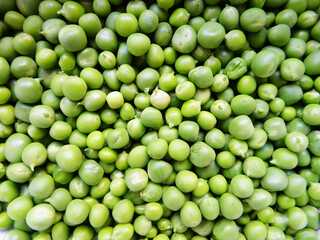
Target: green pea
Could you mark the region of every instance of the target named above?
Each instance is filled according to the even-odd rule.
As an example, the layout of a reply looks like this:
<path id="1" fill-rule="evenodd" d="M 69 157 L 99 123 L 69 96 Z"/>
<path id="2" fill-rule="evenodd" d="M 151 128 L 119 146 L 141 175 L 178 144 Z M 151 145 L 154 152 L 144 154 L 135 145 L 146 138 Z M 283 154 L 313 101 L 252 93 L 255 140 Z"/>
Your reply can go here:
<path id="1" fill-rule="evenodd" d="M 66 209 L 64 217 L 64 221 L 70 226 L 74 226 L 80 224 L 86 220 L 89 215 L 90 209 L 89 205 L 83 200 L 81 199 L 73 199 L 68 205 Z"/>
<path id="2" fill-rule="evenodd" d="M 91 207 L 89 215 L 89 221 L 92 227 L 98 228 L 104 225 L 108 219 L 109 217 L 109 211 L 107 207 L 105 205 L 101 204 L 96 204 Z"/>
<path id="3" fill-rule="evenodd" d="M 247 176 L 256 178 L 260 178 L 264 176 L 266 172 L 266 168 L 264 163 L 262 159 L 258 157 L 254 156 L 252 157 L 246 158 L 243 163 L 243 171 Z"/>
<path id="4" fill-rule="evenodd" d="M 122 199 L 124 200 L 121 200 L 117 203 L 115 205 L 112 211 L 112 215 L 116 222 L 117 221 L 119 223 L 127 223 L 131 221 L 133 217 L 134 211 L 134 207 L 132 203 L 132 202 L 127 199 Z"/>
<path id="5" fill-rule="evenodd" d="M 168 163 L 164 161 L 160 160 L 150 160 L 147 167 L 147 171 L 150 179 L 154 182 L 157 183 L 161 183 L 166 181 L 170 176 L 172 172 L 172 166 Z"/>
<path id="6" fill-rule="evenodd" d="M 228 128 L 231 135 L 239 139 L 240 140 L 244 140 L 248 139 L 253 136 L 254 130 L 251 120 L 246 116 L 244 115 L 240 115 L 242 116 L 238 116 L 231 120 L 231 121 Z"/>
<path id="7" fill-rule="evenodd" d="M 30 184 L 28 188 L 31 195 L 39 199 L 45 199 L 49 197 L 52 193 L 54 190 L 55 185 L 54 182 L 53 178 L 49 175 L 48 174 L 45 174 L 37 176 L 30 182 Z"/>
<path id="8" fill-rule="evenodd" d="M 225 31 L 222 25 L 216 22 L 211 21 L 206 23 L 201 26 L 197 34 L 197 38 L 200 45 L 205 48 L 212 49 L 217 48 L 222 42 L 225 36 Z"/>
<path id="9" fill-rule="evenodd" d="M 264 176 L 261 181 L 261 186 L 262 184 L 263 188 L 269 191 L 280 191 L 285 189 L 288 185 L 288 178 L 283 170 L 280 169 L 275 167 L 268 167 Z"/>
<path id="10" fill-rule="evenodd" d="M 83 159 L 83 158 L 80 148 L 75 145 L 70 144 L 64 146 L 60 148 L 56 155 L 56 159 L 57 163 L 61 169 L 67 172 L 73 172 L 79 169 L 82 163 Z"/>
<path id="11" fill-rule="evenodd" d="M 182 207 L 180 211 L 180 215 L 182 223 L 186 226 L 189 227 L 195 227 L 199 225 L 201 223 L 202 217 L 200 210 L 197 205 L 193 202 L 189 201 L 186 201 Z"/>
<path id="12" fill-rule="evenodd" d="M 54 209 L 51 205 L 44 203 L 43 204 L 39 204 L 30 209 L 26 216 L 26 221 L 28 225 L 29 226 L 33 229 L 37 231 L 39 231 L 47 229 L 53 225 L 56 213 Z"/>
<path id="13" fill-rule="evenodd" d="M 250 207 L 254 210 L 260 210 L 265 208 L 271 205 L 272 199 L 272 195 L 267 191 L 263 189 L 254 189 L 254 191 L 252 195 L 248 198 L 248 203 Z"/>
<path id="14" fill-rule="evenodd" d="M 163 126 L 163 118 L 161 112 L 157 109 L 152 107 L 148 107 L 144 109 L 141 114 L 141 120 L 144 126 L 145 125 L 147 127 L 152 127 L 150 128 L 158 129 L 162 124 Z"/>
<path id="15" fill-rule="evenodd" d="M 154 183 L 150 181 L 146 184 L 148 185 L 141 191 L 141 198 L 146 202 L 155 202 L 160 200 L 162 196 L 162 187 L 158 184 Z"/>
<path id="16" fill-rule="evenodd" d="M 48 202 L 58 211 L 62 211 L 66 210 L 67 207 L 70 202 L 71 202 L 72 198 L 72 197 L 68 190 L 67 190 L 63 188 L 57 188 L 52 194 L 49 199 Z"/>
<path id="17" fill-rule="evenodd" d="M 239 13 L 237 9 L 233 6 L 225 6 L 227 7 L 223 8 L 219 16 L 219 22 L 225 29 L 229 31 L 236 28 L 239 22 Z"/>
<path id="18" fill-rule="evenodd" d="M 231 185 L 232 193 L 238 197 L 241 198 L 247 198 L 251 196 L 253 192 L 253 184 L 252 180 L 248 177 L 244 175 L 236 175 L 231 181 Z"/>
<path id="19" fill-rule="evenodd" d="M 27 197 L 22 196 L 20 197 L 19 197 L 10 202 L 7 207 L 7 213 L 10 218 L 14 220 L 24 220 L 26 217 L 29 210 L 33 207 L 33 203 L 31 199 Z"/>
<path id="20" fill-rule="evenodd" d="M 196 34 L 195 30 L 191 27 L 187 25 L 183 25 L 179 27 L 178 28 L 173 35 L 172 40 L 171 42 L 173 47 L 176 51 L 181 53 L 183 54 L 187 54 L 193 51 L 196 46 Z"/>
<path id="21" fill-rule="evenodd" d="M 277 55 L 273 52 L 269 50 L 263 50 L 256 54 L 252 61 L 251 65 L 251 69 L 254 74 L 258 77 L 269 77 L 274 74 L 277 68 L 279 63 Z"/>
<path id="22" fill-rule="evenodd" d="M 149 49 L 151 42 L 150 44 L 150 40 L 145 34 L 139 33 L 135 33 L 133 34 L 132 34 L 128 37 L 127 42 L 128 51 L 133 55 L 138 57 L 141 56 L 146 53 Z"/>
<path id="23" fill-rule="evenodd" d="M 265 239 L 267 236 L 267 229 L 265 225 L 262 222 L 258 221 L 251 221 L 246 225 L 244 229 L 244 233 L 246 237 L 248 240 L 253 239 Z"/>
<path id="24" fill-rule="evenodd" d="M 231 220 L 236 219 L 242 215 L 243 211 L 243 206 L 241 202 L 237 197 L 230 193 L 223 193 L 219 200 L 221 214 L 227 219 Z M 230 205 L 234 206 L 233 210 L 232 208 L 231 210 Z"/>
<path id="25" fill-rule="evenodd" d="M 84 49 L 87 44 L 87 38 L 84 31 L 80 26 L 71 24 L 72 25 L 63 26 L 59 32 L 58 38 L 60 43 L 67 51 L 74 52 Z"/>
<path id="26" fill-rule="evenodd" d="M 256 32 L 262 29 L 264 26 L 266 22 L 266 14 L 264 11 L 264 10 L 257 8 L 252 8 L 245 10 L 240 16 L 240 24 L 243 29 L 249 32 Z"/>
<path id="27" fill-rule="evenodd" d="M 274 222 L 275 217 L 275 213 L 273 209 L 271 207 L 267 207 L 263 209 L 262 209 L 258 211 L 257 210 L 257 215 L 259 220 L 264 223 L 270 223 Z"/>
<path id="28" fill-rule="evenodd" d="M 216 238 L 221 239 L 238 239 L 239 233 L 238 227 L 236 223 L 232 220 L 224 219 L 219 219 L 213 228 L 213 234 Z"/>
<path id="29" fill-rule="evenodd" d="M 0 215 L 0 228 L 2 229 L 6 229 L 10 228 L 13 224 L 13 220 L 9 217 L 7 212 L 1 212 Z M 9 235 L 13 233 L 11 232 L 16 232 L 20 230 L 15 229 L 13 230 L 12 230 L 6 235 Z M 26 236 L 28 236 L 27 233 Z"/>
<path id="30" fill-rule="evenodd" d="M 154 11 L 150 10 L 145 10 L 140 14 L 138 22 L 139 24 L 139 28 L 142 32 L 147 34 L 153 32 L 157 29 L 159 22 L 159 18 L 157 14 Z"/>
<path id="31" fill-rule="evenodd" d="M 134 228 L 131 223 L 127 223 L 123 224 L 119 224 L 114 227 L 113 232 L 111 238 L 111 239 L 113 238 L 121 240 L 131 239 L 134 233 Z"/>

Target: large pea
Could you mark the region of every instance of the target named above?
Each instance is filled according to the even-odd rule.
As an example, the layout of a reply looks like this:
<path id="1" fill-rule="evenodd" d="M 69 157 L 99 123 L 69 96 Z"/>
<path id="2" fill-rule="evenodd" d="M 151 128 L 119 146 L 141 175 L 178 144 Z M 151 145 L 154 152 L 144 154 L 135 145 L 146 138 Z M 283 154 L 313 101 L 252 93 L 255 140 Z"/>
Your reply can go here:
<path id="1" fill-rule="evenodd" d="M 216 155 L 214 149 L 210 147 L 210 146 L 203 142 L 197 142 L 191 146 L 190 150 L 190 154 L 189 156 L 190 160 L 193 164 L 194 165 L 198 167 L 206 167 L 210 165 L 215 159 Z"/>
<path id="2" fill-rule="evenodd" d="M 281 191 L 288 187 L 288 178 L 284 171 L 279 168 L 275 167 L 268 167 L 266 173 L 262 179 L 261 182 L 262 187 L 267 190 L 270 191 Z"/>
<path id="3" fill-rule="evenodd" d="M 241 202 L 237 197 L 230 193 L 223 193 L 219 200 L 221 214 L 226 218 L 230 220 L 233 220 L 238 218 L 242 215 L 243 211 L 243 206 Z M 233 206 L 232 208 L 229 206 Z"/>
<path id="4" fill-rule="evenodd" d="M 242 115 L 240 115 L 231 120 L 231 121 L 229 124 L 228 129 L 231 135 L 240 140 L 245 140 L 251 138 L 254 133 L 254 128 L 251 120 L 248 116 Z"/>
<path id="5" fill-rule="evenodd" d="M 64 217 L 64 221 L 70 226 L 74 226 L 82 223 L 86 220 L 88 216 L 90 211 L 90 207 L 88 204 L 88 203 L 81 199 L 73 199 L 68 205 L 66 209 Z"/>
<path id="6" fill-rule="evenodd" d="M 43 203 L 33 207 L 27 214 L 26 217 L 26 223 L 33 229 L 37 231 L 39 231 L 47 229 L 53 225 L 55 219 L 56 213 L 54 209 L 50 204 Z"/>
<path id="7" fill-rule="evenodd" d="M 187 25 L 182 25 L 177 29 L 173 35 L 172 40 L 172 45 L 175 50 L 181 53 L 186 54 L 191 52 L 195 49 L 197 40 L 196 34 L 195 30 L 191 27 Z"/>
<path id="8" fill-rule="evenodd" d="M 219 202 L 216 198 L 212 197 L 209 197 L 202 200 L 201 201 L 199 206 L 202 214 L 204 218 L 211 221 L 217 218 L 219 214 L 220 210 Z"/>
<path id="9" fill-rule="evenodd" d="M 87 44 L 87 39 L 86 35 L 84 31 L 80 26 L 71 24 L 66 26 L 62 27 L 59 32 L 59 40 L 61 44 L 67 51 L 74 52 L 84 49 Z"/>
<path id="10" fill-rule="evenodd" d="M 197 38 L 199 43 L 202 47 L 210 49 L 214 49 L 218 47 L 222 42 L 224 40 L 225 34 L 225 30 L 223 26 L 219 23 L 213 21 L 209 21 L 202 25 L 199 30 L 197 34 Z"/>
<path id="11" fill-rule="evenodd" d="M 269 77 L 274 74 L 279 64 L 279 59 L 275 53 L 269 50 L 263 50 L 256 54 L 252 61 L 251 65 L 251 69 L 254 74 L 258 77 Z"/>
<path id="12" fill-rule="evenodd" d="M 116 221 L 119 223 L 128 223 L 132 220 L 134 213 L 134 207 L 133 203 L 129 200 L 128 199 L 125 199 L 121 200 L 117 203 L 115 205 L 112 211 L 112 215 L 115 221 Z"/>
<path id="13" fill-rule="evenodd" d="M 180 211 L 180 215 L 182 223 L 186 226 L 189 227 L 194 227 L 198 226 L 201 222 L 202 218 L 201 212 L 199 208 L 195 203 L 190 201 L 186 201 L 182 207 Z"/>
<path id="14" fill-rule="evenodd" d="M 22 153 L 24 149 L 31 141 L 30 137 L 21 133 L 14 133 L 16 134 L 12 134 L 6 141 L 4 147 L 4 156 L 9 162 L 14 163 L 22 161 Z"/>

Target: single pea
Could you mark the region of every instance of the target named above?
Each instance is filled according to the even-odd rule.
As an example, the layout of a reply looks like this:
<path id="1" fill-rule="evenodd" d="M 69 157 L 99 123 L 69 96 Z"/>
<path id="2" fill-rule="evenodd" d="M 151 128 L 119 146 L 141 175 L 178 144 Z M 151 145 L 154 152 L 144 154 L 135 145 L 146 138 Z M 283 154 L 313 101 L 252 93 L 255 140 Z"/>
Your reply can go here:
<path id="1" fill-rule="evenodd" d="M 84 31 L 80 26 L 71 24 L 70 25 L 64 26 L 61 29 L 58 36 L 60 44 L 64 47 L 67 51 L 74 52 L 84 49 L 87 44 L 87 39 L 86 35 Z"/>
<path id="2" fill-rule="evenodd" d="M 150 40 L 147 35 L 140 33 L 133 33 L 128 37 L 127 42 L 128 51 L 133 55 L 138 57 L 141 56 L 146 53 L 149 49 L 151 43 Z"/>
<path id="3" fill-rule="evenodd" d="M 218 238 L 225 239 L 225 238 L 238 239 L 239 235 L 239 232 L 238 227 L 235 221 L 226 219 L 219 219 L 213 228 L 213 235 Z"/>
<path id="4" fill-rule="evenodd" d="M 83 159 L 83 157 L 80 148 L 75 145 L 69 144 L 70 145 L 66 145 L 60 148 L 56 156 L 56 160 L 58 164 L 62 169 L 63 170 L 67 172 L 73 172 L 79 169 L 82 163 Z"/>
<path id="5" fill-rule="evenodd" d="M 47 229 L 53 225 L 56 213 L 54 209 L 51 205 L 44 203 L 37 205 L 30 209 L 26 216 L 26 221 L 29 226 L 33 229 L 37 231 L 39 231 Z"/>
<path id="6" fill-rule="evenodd" d="M 220 210 L 222 215 L 226 218 L 230 220 L 236 219 L 242 215 L 243 211 L 243 206 L 241 202 L 237 197 L 230 193 L 223 193 L 219 200 Z M 236 207 L 231 210 L 230 208 L 230 204 L 234 206 Z"/>
<path id="7" fill-rule="evenodd" d="M 153 182 L 158 183 L 162 183 L 166 181 L 170 176 L 172 172 L 173 169 L 171 165 L 168 163 L 164 161 L 160 160 L 150 160 L 147 166 L 147 170 L 149 177 Z"/>
<path id="8" fill-rule="evenodd" d="M 269 191 L 280 191 L 285 189 L 288 185 L 288 178 L 285 173 L 284 171 L 279 168 L 273 167 L 268 167 L 264 176 L 261 181 L 261 186 L 262 184 L 263 188 Z"/>
<path id="9" fill-rule="evenodd" d="M 140 15 L 138 20 L 139 28 L 142 32 L 148 34 L 155 31 L 157 29 L 159 22 L 159 18 L 157 14 L 154 11 L 150 10 L 144 10 Z"/>
<path id="10" fill-rule="evenodd" d="M 259 188 L 258 189 L 254 189 L 254 191 L 252 195 L 248 198 L 248 203 L 250 207 L 254 210 L 260 210 L 265 208 L 271 205 L 272 199 L 272 195 L 267 191 L 263 189 Z"/>
<path id="11" fill-rule="evenodd" d="M 64 217 L 64 221 L 70 226 L 74 226 L 80 224 L 86 220 L 89 215 L 90 209 L 89 205 L 83 200 L 81 199 L 73 199 L 68 205 L 66 209 Z"/>
<path id="12" fill-rule="evenodd" d="M 116 18 L 115 25 L 116 30 L 119 35 L 123 37 L 127 37 L 136 32 L 138 28 L 138 22 L 136 18 L 133 14 L 129 13 L 125 13 L 121 14 Z"/>
<path id="13" fill-rule="evenodd" d="M 244 233 L 246 237 L 248 240 L 255 239 L 265 239 L 267 236 L 267 228 L 262 222 L 258 221 L 251 221 L 246 225 L 244 229 Z"/>
<path id="14" fill-rule="evenodd" d="M 178 52 L 182 53 L 183 54 L 187 54 L 191 52 L 195 49 L 196 45 L 196 34 L 195 30 L 191 27 L 187 25 L 182 25 L 181 27 L 180 25 L 173 35 L 171 43 L 172 43 L 172 47 Z"/>
<path id="15" fill-rule="evenodd" d="M 114 51 L 117 49 L 118 45 L 118 41 L 114 32 L 114 31 L 108 28 L 103 28 L 96 34 L 95 41 L 96 45 L 97 43 L 98 48 L 102 50 L 103 51 Z"/>

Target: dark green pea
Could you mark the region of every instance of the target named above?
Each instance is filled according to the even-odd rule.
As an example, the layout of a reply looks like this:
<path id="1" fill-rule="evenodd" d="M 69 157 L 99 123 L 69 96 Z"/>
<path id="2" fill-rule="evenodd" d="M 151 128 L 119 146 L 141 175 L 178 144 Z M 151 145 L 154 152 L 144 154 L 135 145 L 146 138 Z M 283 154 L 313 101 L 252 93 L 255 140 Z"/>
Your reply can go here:
<path id="1" fill-rule="evenodd" d="M 319 70 L 320 58 L 320 50 L 316 50 L 318 51 L 315 51 L 310 54 L 305 58 L 304 62 L 306 70 L 306 74 L 311 75 L 315 75 L 319 74 Z"/>
<path id="2" fill-rule="evenodd" d="M 294 10 L 297 14 L 300 14 L 305 11 L 307 7 L 307 2 L 309 1 L 301 0 L 290 0 L 286 3 L 285 8 Z"/>
<path id="3" fill-rule="evenodd" d="M 4 16 L 4 20 L 5 24 L 6 24 L 12 29 L 17 31 L 22 30 L 24 19 L 25 21 L 25 17 L 20 13 L 16 11 L 11 10 L 11 11 L 6 12 Z"/>
<path id="4" fill-rule="evenodd" d="M 252 32 L 256 32 L 262 29 L 264 26 L 266 22 L 266 14 L 262 9 L 256 8 L 250 8 L 242 13 L 240 16 L 240 23 L 242 28 L 247 31 Z"/>
<path id="5" fill-rule="evenodd" d="M 5 69 L 4 70 L 4 75 L 1 79 L 3 83 L 5 78 L 6 80 L 8 77 L 8 66 L 10 69 L 10 65 L 9 67 L 6 61 L 5 63 L 4 60 L 8 61 L 12 61 L 17 55 L 17 53 L 14 49 L 13 44 L 13 37 L 2 37 L 0 40 L 0 45 L 1 53 L 0 51 L 1 61 L 1 68 Z"/>

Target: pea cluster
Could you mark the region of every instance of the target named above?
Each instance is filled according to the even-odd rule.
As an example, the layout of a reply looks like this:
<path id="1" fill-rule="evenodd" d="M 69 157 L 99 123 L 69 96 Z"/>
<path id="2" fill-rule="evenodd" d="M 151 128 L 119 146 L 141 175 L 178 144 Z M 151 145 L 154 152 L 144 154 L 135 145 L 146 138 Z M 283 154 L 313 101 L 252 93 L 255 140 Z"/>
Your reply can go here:
<path id="1" fill-rule="evenodd" d="M 91 240 L 129 240 L 133 239 L 176 240 L 320 240 L 316 231 L 320 228 L 320 102 L 320 23 L 317 12 L 320 6 L 320 0 L 99 0 L 0 0 L 0 229 L 10 229 L 4 240 Z"/>

